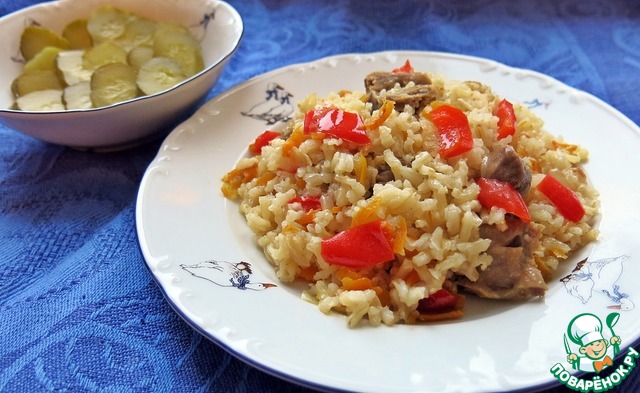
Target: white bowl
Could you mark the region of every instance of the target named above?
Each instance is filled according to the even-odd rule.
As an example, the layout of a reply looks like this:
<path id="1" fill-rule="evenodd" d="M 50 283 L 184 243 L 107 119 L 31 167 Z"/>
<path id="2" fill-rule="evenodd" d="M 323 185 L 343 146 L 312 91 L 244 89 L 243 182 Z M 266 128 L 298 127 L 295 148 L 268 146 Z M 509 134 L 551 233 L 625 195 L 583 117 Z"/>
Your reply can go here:
<path id="1" fill-rule="evenodd" d="M 136 145 L 157 137 L 159 133 L 170 130 L 170 126 L 196 107 L 207 94 L 218 79 L 223 68 L 238 47 L 243 33 L 243 22 L 236 10 L 225 2 L 214 0 L 60 0 L 29 7 L 0 18 L 0 53 L 5 53 L 0 58 L 0 108 L 0 122 L 11 128 L 30 136 L 48 142 L 80 149 L 113 150 Z M 157 21 L 174 22 L 190 28 L 201 43 L 205 69 L 170 89 L 150 96 L 140 97 L 106 107 L 92 109 L 38 112 L 11 110 L 14 100 L 10 84 L 22 71 L 24 63 L 19 48 L 20 36 L 25 27 L 35 22 L 60 34 L 66 24 L 75 19 L 88 17 L 92 11 L 105 3 Z"/>

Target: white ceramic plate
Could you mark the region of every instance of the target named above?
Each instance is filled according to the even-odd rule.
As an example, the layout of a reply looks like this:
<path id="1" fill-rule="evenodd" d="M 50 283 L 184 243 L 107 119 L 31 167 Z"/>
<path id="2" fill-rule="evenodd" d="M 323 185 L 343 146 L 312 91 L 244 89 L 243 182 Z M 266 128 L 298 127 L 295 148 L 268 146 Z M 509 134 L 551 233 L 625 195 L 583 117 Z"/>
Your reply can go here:
<path id="1" fill-rule="evenodd" d="M 621 337 L 623 353 L 640 335 L 640 300 L 635 279 L 640 271 L 637 223 L 640 219 L 640 189 L 627 168 L 639 168 L 640 134 L 638 127 L 606 103 L 539 73 L 512 68 L 488 60 L 449 54 L 425 52 L 385 52 L 370 54 L 348 54 L 279 69 L 247 81 L 204 105 L 197 113 L 170 134 L 144 176 L 137 201 L 137 228 L 141 249 L 152 274 L 177 312 L 202 334 L 254 366 L 285 379 L 316 388 L 368 392 L 449 391 L 505 391 L 538 388 L 558 383 L 549 370 L 558 362 L 569 370 L 563 337 L 572 318 L 587 311 L 602 319 L 615 310 L 620 316 L 614 332 Z M 440 73 L 450 79 L 477 80 L 492 86 L 495 92 L 513 101 L 527 103 L 545 122 L 547 131 L 588 148 L 591 158 L 586 168 L 601 197 L 600 241 L 576 253 L 555 277 L 544 300 L 521 303 L 485 301 L 468 297 L 464 319 L 452 322 L 422 325 L 349 329 L 343 315 L 326 315 L 300 298 L 301 287 L 280 284 L 253 239 L 236 203 L 225 200 L 220 192 L 221 178 L 244 153 L 250 142 L 273 122 L 286 118 L 297 102 L 313 91 L 320 95 L 343 89 L 363 89 L 363 78 L 368 72 L 396 68 L 409 59 L 416 70 Z M 566 279 L 578 262 L 588 257 L 588 262 Z M 252 287 L 258 283 L 272 283 L 278 287 Z M 209 269 L 185 268 L 192 264 Z M 204 263 L 209 260 L 219 261 L 218 265 Z M 605 325 L 603 335 L 611 335 Z"/>

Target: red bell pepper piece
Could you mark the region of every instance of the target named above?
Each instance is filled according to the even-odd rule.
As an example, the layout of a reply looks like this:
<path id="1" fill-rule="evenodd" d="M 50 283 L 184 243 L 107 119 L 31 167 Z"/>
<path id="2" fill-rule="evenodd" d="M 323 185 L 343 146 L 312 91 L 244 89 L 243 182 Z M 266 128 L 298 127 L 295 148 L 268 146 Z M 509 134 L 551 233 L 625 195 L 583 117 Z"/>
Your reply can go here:
<path id="1" fill-rule="evenodd" d="M 558 210 L 566 219 L 576 223 L 580 221 L 586 213 L 581 203 L 572 190 L 567 187 L 551 175 L 547 174 L 537 186 L 536 188 L 541 192 L 555 205 Z"/>
<path id="2" fill-rule="evenodd" d="M 304 211 L 316 210 L 320 210 L 322 208 L 321 203 L 319 198 L 314 196 L 306 196 L 302 195 L 304 196 L 299 196 L 295 197 L 288 202 L 291 203 L 300 203 Z"/>
<path id="3" fill-rule="evenodd" d="M 434 123 L 438 130 L 438 142 L 440 155 L 444 158 L 453 157 L 470 151 L 473 147 L 474 142 L 467 116 L 460 109 L 447 105 L 440 105 L 432 110 L 429 114 L 430 120 Z"/>
<path id="4" fill-rule="evenodd" d="M 307 112 L 305 116 L 304 129 L 304 134 L 315 133 L 325 133 L 333 137 L 339 138 L 356 144 L 362 146 L 368 145 L 372 142 L 367 135 L 364 124 L 361 118 L 358 114 L 344 111 L 340 109 L 332 107 L 324 107 Z"/>
<path id="5" fill-rule="evenodd" d="M 497 138 L 502 139 L 508 136 L 515 134 L 515 130 L 516 118 L 513 106 L 509 101 L 503 99 L 499 104 L 496 113 L 498 117 L 498 128 L 497 132 L 498 134 Z"/>
<path id="6" fill-rule="evenodd" d="M 261 154 L 262 148 L 267 145 L 268 145 L 271 140 L 275 139 L 281 135 L 280 133 L 272 131 L 266 130 L 256 138 L 252 144 L 250 144 L 249 149 L 253 154 Z"/>
<path id="7" fill-rule="evenodd" d="M 436 314 L 448 312 L 454 310 L 457 304 L 458 300 L 457 296 L 442 288 L 428 296 L 428 297 L 420 300 L 418 306 L 418 311 L 422 314 L 427 314 L 431 313 Z"/>
<path id="8" fill-rule="evenodd" d="M 393 73 L 398 73 L 402 72 L 407 73 L 412 73 L 414 70 L 410 63 L 411 62 L 407 59 L 404 65 L 398 68 L 393 69 L 392 72 Z"/>
<path id="9" fill-rule="evenodd" d="M 480 178 L 475 181 L 480 187 L 480 191 L 478 196 L 478 200 L 483 207 L 487 208 L 496 207 L 504 209 L 508 213 L 512 214 L 518 217 L 526 223 L 530 223 L 530 216 L 527 205 L 522 197 L 511 184 L 494 179 L 486 178 Z"/>
<path id="10" fill-rule="evenodd" d="M 353 268 L 358 268 L 371 266 L 386 262 L 394 259 L 394 254 L 393 249 L 385 233 L 383 221 L 379 220 L 356 226 L 339 233 L 332 237 L 321 242 L 321 255 L 327 263 Z"/>

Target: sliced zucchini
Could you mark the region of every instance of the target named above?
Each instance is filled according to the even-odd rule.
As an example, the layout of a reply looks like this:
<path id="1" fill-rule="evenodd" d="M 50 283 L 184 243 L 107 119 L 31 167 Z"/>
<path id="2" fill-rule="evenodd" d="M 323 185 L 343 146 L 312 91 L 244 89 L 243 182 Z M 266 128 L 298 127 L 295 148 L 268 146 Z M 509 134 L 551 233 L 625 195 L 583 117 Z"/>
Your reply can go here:
<path id="1" fill-rule="evenodd" d="M 89 109 L 93 107 L 91 96 L 91 91 L 90 82 L 86 81 L 84 82 L 80 82 L 74 85 L 68 86 L 64 89 L 63 94 L 63 101 L 65 105 L 66 109 Z"/>
<path id="2" fill-rule="evenodd" d="M 56 62 L 57 67 L 60 72 L 61 73 L 66 84 L 70 86 L 85 81 L 90 81 L 91 77 L 92 71 L 84 68 L 84 62 L 83 58 L 85 51 L 81 49 L 74 50 L 62 51 L 58 54 Z"/>
<path id="3" fill-rule="evenodd" d="M 47 46 L 39 52 L 30 60 L 26 63 L 23 69 L 23 73 L 27 73 L 40 70 L 50 70 L 55 71 L 57 70 L 56 61 L 58 55 L 63 49 L 56 47 L 51 46 Z"/>
<path id="4" fill-rule="evenodd" d="M 137 85 L 144 94 L 149 95 L 157 93 L 173 87 L 178 83 L 186 79 L 186 75 L 180 64 L 176 61 L 172 59 L 159 57 L 154 57 L 148 61 L 138 70 Z"/>
<path id="5" fill-rule="evenodd" d="M 121 47 L 111 42 L 103 42 L 85 51 L 83 58 L 83 66 L 85 69 L 93 71 L 109 63 L 118 63 L 127 64 L 127 52 Z"/>
<path id="6" fill-rule="evenodd" d="M 87 28 L 87 23 L 88 23 L 86 19 L 78 19 L 71 22 L 65 26 L 62 33 L 62 37 L 66 39 L 69 42 L 72 49 L 88 49 L 93 45 L 93 41 L 91 36 Z"/>
<path id="7" fill-rule="evenodd" d="M 50 70 L 39 70 L 21 74 L 14 82 L 13 88 L 14 94 L 18 97 L 23 96 L 35 91 L 46 90 L 58 90 L 62 91 L 64 87 L 64 83 L 60 79 L 56 71 Z"/>
<path id="8" fill-rule="evenodd" d="M 16 101 L 17 108 L 24 111 L 57 111 L 66 110 L 62 100 L 62 90 L 55 90 L 43 90 L 35 91 L 20 97 Z"/>
<path id="9" fill-rule="evenodd" d="M 120 63 L 111 63 L 99 68 L 93 73 L 90 84 L 91 90 L 91 99 L 94 107 L 101 107 L 132 99 L 138 96 L 138 88 L 136 82 L 136 70 L 132 67 L 128 65 Z"/>
<path id="10" fill-rule="evenodd" d="M 46 47 L 51 46 L 63 49 L 70 49 L 70 43 L 65 39 L 49 29 L 38 26 L 30 26 L 25 29 L 21 35 L 20 44 L 20 50 L 23 57 L 28 61 L 32 59 L 39 52 Z"/>

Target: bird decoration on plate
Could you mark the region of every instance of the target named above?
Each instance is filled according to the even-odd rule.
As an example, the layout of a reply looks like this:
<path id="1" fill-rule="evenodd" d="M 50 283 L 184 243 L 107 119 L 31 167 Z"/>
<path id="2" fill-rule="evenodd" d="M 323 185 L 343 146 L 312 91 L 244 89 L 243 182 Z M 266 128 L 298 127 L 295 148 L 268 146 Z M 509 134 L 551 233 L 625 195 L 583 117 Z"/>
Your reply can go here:
<path id="1" fill-rule="evenodd" d="M 280 122 L 285 122 L 289 120 L 291 115 L 294 111 L 294 107 L 291 103 L 290 98 L 294 96 L 286 90 L 281 85 L 272 82 L 268 84 L 265 94 L 264 100 L 254 105 L 247 111 L 241 112 L 242 115 L 256 119 L 265 121 L 269 126 Z"/>
<path id="2" fill-rule="evenodd" d="M 622 255 L 617 257 L 600 259 L 592 261 L 586 259 L 579 262 L 574 270 L 568 275 L 562 278 L 561 281 L 569 294 L 577 298 L 585 305 L 595 294 L 604 295 L 612 304 L 607 307 L 615 310 L 627 311 L 632 309 L 636 306 L 627 293 L 623 293 L 619 282 L 618 282 L 624 271 L 624 267 L 623 263 L 630 257 L 626 255 Z"/>
<path id="3" fill-rule="evenodd" d="M 213 260 L 208 260 L 191 265 L 180 264 L 181 268 L 194 276 L 207 280 L 219 286 L 234 288 L 242 290 L 254 290 L 259 291 L 278 286 L 274 284 L 262 282 L 251 282 L 252 271 L 250 263 L 244 261 L 236 263 Z"/>

